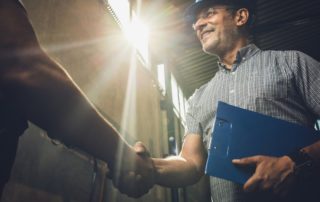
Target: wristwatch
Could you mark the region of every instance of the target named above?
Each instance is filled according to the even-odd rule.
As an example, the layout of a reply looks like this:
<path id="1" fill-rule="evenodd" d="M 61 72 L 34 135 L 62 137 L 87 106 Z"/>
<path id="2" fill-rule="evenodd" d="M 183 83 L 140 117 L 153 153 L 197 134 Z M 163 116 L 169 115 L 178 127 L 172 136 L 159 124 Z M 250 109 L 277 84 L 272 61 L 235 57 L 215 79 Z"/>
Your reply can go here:
<path id="1" fill-rule="evenodd" d="M 304 181 L 309 179 L 312 178 L 313 175 L 315 171 L 315 165 L 313 159 L 303 150 L 299 150 L 296 150 L 286 155 L 295 163 L 293 175 L 294 174 L 297 178 L 300 182 L 300 180 Z"/>

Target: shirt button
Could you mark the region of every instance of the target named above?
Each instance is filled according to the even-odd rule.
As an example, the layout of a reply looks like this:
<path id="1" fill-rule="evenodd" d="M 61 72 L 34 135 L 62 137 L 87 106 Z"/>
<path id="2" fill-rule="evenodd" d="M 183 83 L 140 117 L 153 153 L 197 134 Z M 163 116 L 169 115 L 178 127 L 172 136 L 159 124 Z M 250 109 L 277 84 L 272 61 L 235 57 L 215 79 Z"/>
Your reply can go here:
<path id="1" fill-rule="evenodd" d="M 233 72 L 231 72 L 232 75 L 236 75 L 235 74 L 234 70 Z"/>
<path id="2" fill-rule="evenodd" d="M 233 89 L 228 92 L 230 93 L 234 93 L 236 91 Z"/>

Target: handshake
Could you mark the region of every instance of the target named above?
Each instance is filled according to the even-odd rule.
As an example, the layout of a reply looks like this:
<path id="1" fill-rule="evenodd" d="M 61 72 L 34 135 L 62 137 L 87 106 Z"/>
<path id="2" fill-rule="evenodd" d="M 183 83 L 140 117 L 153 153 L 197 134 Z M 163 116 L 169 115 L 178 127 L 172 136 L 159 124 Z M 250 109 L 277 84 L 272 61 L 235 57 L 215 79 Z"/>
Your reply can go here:
<path id="1" fill-rule="evenodd" d="M 148 191 L 152 188 L 155 183 L 156 173 L 155 167 L 153 161 L 150 157 L 150 153 L 146 148 L 141 142 L 137 142 L 132 149 L 133 151 L 126 152 L 122 152 L 122 154 L 119 154 L 117 158 L 116 164 L 111 166 L 111 177 L 114 185 L 121 193 L 125 194 L 130 197 L 138 198 L 149 192 Z"/>

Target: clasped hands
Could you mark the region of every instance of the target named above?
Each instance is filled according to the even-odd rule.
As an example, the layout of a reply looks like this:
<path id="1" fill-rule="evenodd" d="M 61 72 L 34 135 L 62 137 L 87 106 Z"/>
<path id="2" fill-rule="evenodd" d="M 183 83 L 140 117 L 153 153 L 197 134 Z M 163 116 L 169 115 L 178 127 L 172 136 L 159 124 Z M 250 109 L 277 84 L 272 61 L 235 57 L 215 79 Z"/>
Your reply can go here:
<path id="1" fill-rule="evenodd" d="M 116 166 L 112 174 L 113 175 L 112 180 L 114 185 L 121 193 L 125 194 L 130 197 L 138 198 L 142 196 L 147 193 L 154 186 L 155 182 L 155 168 L 152 160 L 150 157 L 149 151 L 146 148 L 141 142 L 137 142 L 132 149 L 132 151 L 123 154 L 120 163 L 121 164 Z"/>
<path id="2" fill-rule="evenodd" d="M 274 157 L 258 155 L 259 156 L 255 156 L 239 159 L 235 159 L 232 161 L 234 165 L 245 167 L 255 167 L 255 172 L 247 181 L 243 187 L 244 191 L 249 192 L 259 192 L 267 191 L 284 198 L 293 189 L 296 179 L 293 173 L 295 164 L 288 156 L 278 157 Z M 133 148 L 137 155 L 137 157 L 134 161 L 135 166 L 128 167 L 124 166 L 120 170 L 119 176 L 113 179 L 114 184 L 119 190 L 121 192 L 131 197 L 137 198 L 147 193 L 153 186 L 155 182 L 156 171 L 152 160 L 148 151 L 142 143 L 138 142 Z M 124 165 L 129 165 L 128 163 L 124 163 Z M 132 162 L 132 160 L 128 162 Z"/>

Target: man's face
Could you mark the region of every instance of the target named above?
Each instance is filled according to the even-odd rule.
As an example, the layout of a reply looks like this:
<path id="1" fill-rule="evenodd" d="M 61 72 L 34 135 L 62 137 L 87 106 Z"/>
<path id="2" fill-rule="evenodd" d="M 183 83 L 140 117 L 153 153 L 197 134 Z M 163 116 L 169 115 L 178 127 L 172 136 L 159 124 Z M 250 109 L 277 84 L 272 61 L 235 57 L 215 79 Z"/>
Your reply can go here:
<path id="1" fill-rule="evenodd" d="M 201 43 L 203 49 L 206 53 L 219 55 L 223 54 L 231 48 L 235 39 L 237 31 L 237 27 L 235 24 L 234 18 L 228 6 L 218 5 L 202 9 L 197 16 L 196 21 L 193 25 L 193 27 L 196 32 L 197 36 Z"/>

